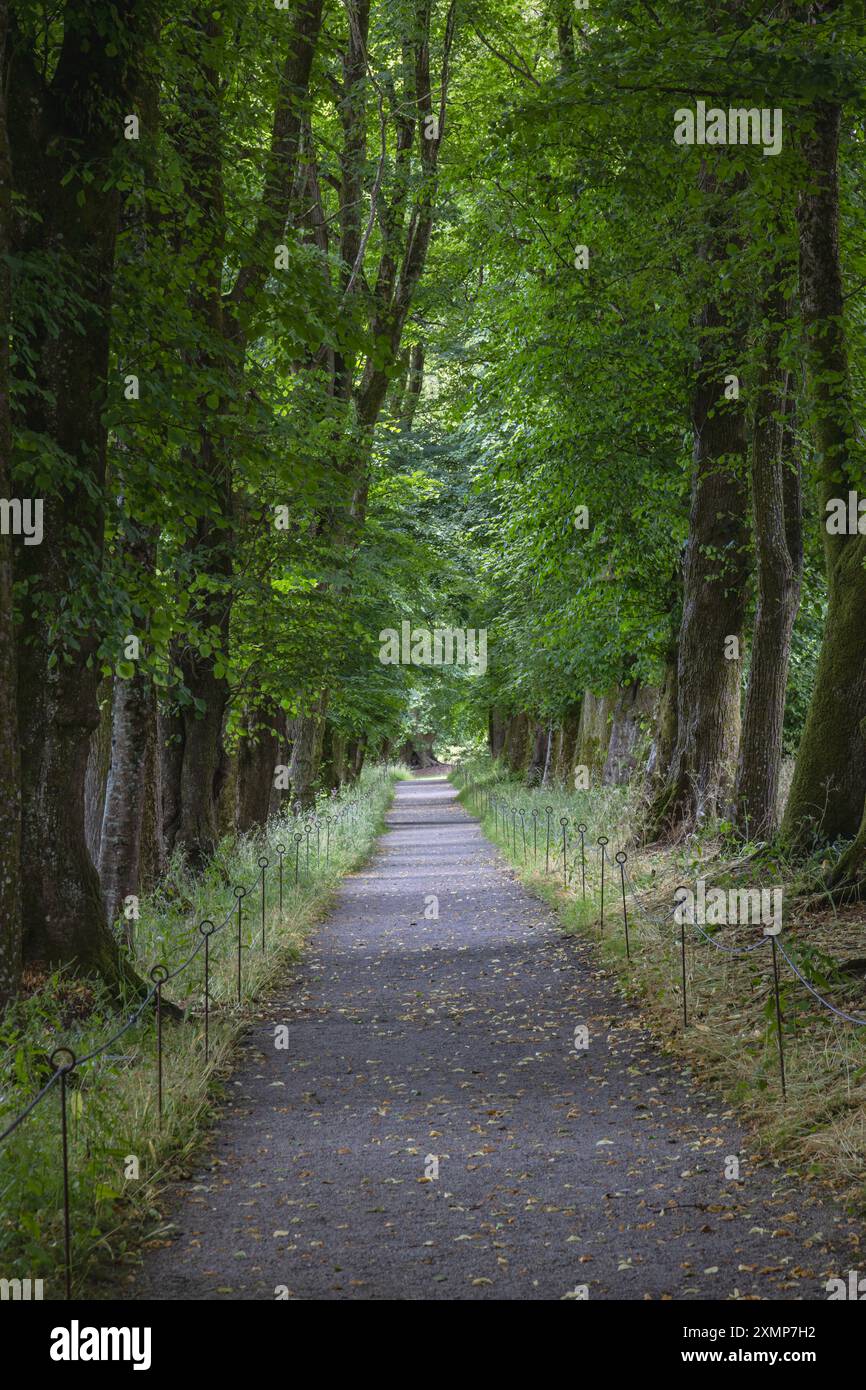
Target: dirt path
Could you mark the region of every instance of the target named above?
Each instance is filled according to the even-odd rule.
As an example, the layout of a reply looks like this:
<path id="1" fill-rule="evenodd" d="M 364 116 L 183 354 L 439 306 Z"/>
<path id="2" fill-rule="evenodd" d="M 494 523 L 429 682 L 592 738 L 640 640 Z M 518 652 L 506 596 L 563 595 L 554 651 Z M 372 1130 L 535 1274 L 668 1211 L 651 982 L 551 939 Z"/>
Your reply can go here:
<path id="1" fill-rule="evenodd" d="M 199 1172 L 168 1195 L 167 1214 L 176 1224 L 174 1242 L 149 1252 L 128 1296 L 161 1299 L 274 1299 L 282 1289 L 292 1298 L 578 1298 L 585 1284 L 589 1299 L 825 1298 L 824 1280 L 856 1267 L 857 1225 L 775 1169 L 750 1166 L 734 1121 L 650 1042 L 638 1015 L 597 967 L 591 946 L 562 937 L 550 912 L 522 889 L 442 779 L 400 783 L 386 832 L 369 867 L 349 878 L 296 974 L 275 997 L 251 1035 Z M 740 1155 L 741 1182 L 725 1180 L 727 1155 Z M 589 1028 L 589 1049 L 574 1049 L 575 1025 Z M 288 1049 L 275 1048 L 275 1026 L 288 1024 Z"/>

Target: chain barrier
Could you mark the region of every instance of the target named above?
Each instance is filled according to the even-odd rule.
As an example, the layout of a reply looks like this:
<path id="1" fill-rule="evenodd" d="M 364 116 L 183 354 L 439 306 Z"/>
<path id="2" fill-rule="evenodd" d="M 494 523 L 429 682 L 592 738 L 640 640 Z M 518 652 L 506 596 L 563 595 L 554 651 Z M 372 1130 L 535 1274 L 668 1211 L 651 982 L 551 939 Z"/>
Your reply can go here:
<path id="1" fill-rule="evenodd" d="M 204 954 L 204 1061 L 209 1062 L 210 982 L 210 941 L 235 919 L 237 923 L 237 1003 L 242 1004 L 242 953 L 253 945 L 243 941 L 243 901 L 261 892 L 261 953 L 266 954 L 266 875 L 273 862 L 263 853 L 257 861 L 258 872 L 250 888 L 238 885 L 232 890 L 235 902 L 218 926 L 207 918 L 198 923 L 199 941 L 192 953 L 171 972 L 163 962 L 157 962 L 148 972 L 151 985 L 133 1013 L 110 1038 L 79 1058 L 68 1045 L 57 1045 L 48 1059 L 54 1070 L 48 1081 L 0 1133 L 0 1144 L 11 1136 L 58 1084 L 60 1092 L 61 1150 L 63 1188 L 64 1276 L 66 1299 L 71 1299 L 72 1279 L 72 1240 L 69 1171 L 69 1145 L 67 1103 L 67 1081 L 72 1074 L 104 1054 L 137 1023 L 151 1003 L 155 1002 L 157 1115 L 161 1127 L 163 1111 L 163 1056 L 162 1033 L 163 1005 L 162 993 L 164 986 L 183 974 L 203 950 Z M 358 812 L 363 800 L 370 801 L 378 784 L 383 787 L 389 776 L 386 768 L 378 773 L 373 787 L 345 801 L 336 815 L 323 817 L 326 827 L 326 864 L 330 865 L 332 827 L 337 838 L 342 835 L 352 842 L 358 825 Z M 306 815 L 304 819 L 307 840 L 306 875 L 310 874 L 310 835 L 316 829 L 316 868 L 320 865 L 321 819 L 316 815 Z M 273 846 L 278 858 L 278 912 L 282 919 L 284 897 L 283 860 L 287 849 L 280 840 Z M 294 885 L 299 885 L 298 847 L 305 836 L 297 831 L 294 836 L 296 847 Z"/>
<path id="2" fill-rule="evenodd" d="M 730 956 L 745 956 L 771 943 L 772 949 L 776 1019 L 782 1095 L 786 1096 L 786 1088 L 780 986 L 777 950 L 795 976 L 821 1005 L 834 1016 L 855 1026 L 866 1026 L 866 1018 L 856 1016 L 832 1004 L 805 976 L 775 934 L 770 932 L 748 946 L 730 947 L 719 941 L 698 922 L 688 918 L 689 924 L 704 942 Z M 660 928 L 668 925 L 679 909 L 677 903 L 660 917 L 653 916 L 643 905 L 628 868 L 626 852 L 618 851 L 612 860 L 607 852 L 608 838 L 602 835 L 596 841 L 599 853 L 599 919 L 601 935 L 604 936 L 605 908 L 605 863 L 614 871 L 619 867 L 624 929 L 627 959 L 632 959 L 626 896 L 626 889 L 633 904 L 648 924 Z M 554 863 L 563 858 L 563 886 L 568 889 L 570 877 L 573 885 L 579 855 L 581 870 L 581 896 L 586 901 L 587 873 L 586 837 L 589 827 L 582 821 L 576 825 L 580 843 L 572 859 L 570 875 L 567 866 L 569 818 L 564 814 L 559 817 L 562 845 L 559 851 L 554 850 Z M 477 802 L 480 792 L 482 811 L 489 815 L 492 807 L 497 830 L 501 814 L 504 822 L 507 811 L 518 814 L 505 799 L 496 797 L 489 787 L 480 789 L 467 777 L 463 784 L 470 800 Z M 684 1028 L 688 1023 L 685 914 L 680 919 L 681 986 Z M 546 819 L 545 875 L 550 875 L 551 855 L 551 823 L 555 808 L 547 803 L 544 808 Z M 538 810 L 533 810 L 531 814 L 537 824 Z"/>

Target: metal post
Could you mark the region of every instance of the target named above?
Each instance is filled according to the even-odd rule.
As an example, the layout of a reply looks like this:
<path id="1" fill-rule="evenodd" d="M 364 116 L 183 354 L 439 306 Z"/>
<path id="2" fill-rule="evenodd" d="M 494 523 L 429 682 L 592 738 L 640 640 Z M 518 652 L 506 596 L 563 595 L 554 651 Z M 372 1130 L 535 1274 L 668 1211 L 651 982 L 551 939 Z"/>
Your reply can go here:
<path id="1" fill-rule="evenodd" d="M 294 834 L 295 848 L 295 864 L 294 881 L 296 887 L 299 881 L 299 851 L 300 843 L 303 837 L 299 831 Z"/>
<path id="2" fill-rule="evenodd" d="M 234 891 L 237 902 L 237 1001 L 240 1006 L 242 998 L 242 901 L 247 892 L 244 887 L 236 887 Z"/>
<path id="3" fill-rule="evenodd" d="M 603 836 L 598 838 L 597 843 L 601 852 L 601 876 L 600 899 L 600 930 L 602 937 L 604 934 L 604 904 L 605 882 L 605 847 L 609 841 L 607 837 Z"/>
<path id="4" fill-rule="evenodd" d="M 209 986 L 210 971 L 209 952 L 209 940 L 215 929 L 214 923 L 210 919 L 206 919 L 199 924 L 199 931 L 204 937 L 205 987 L 204 994 L 205 1016 L 205 1060 L 207 1063 L 209 1056 L 209 1005 L 210 1001 Z"/>
<path id="5" fill-rule="evenodd" d="M 586 895 L 586 872 L 585 849 L 585 835 L 588 828 L 585 823 L 580 822 L 577 827 L 580 837 L 581 869 L 582 899 L 585 903 Z"/>
<path id="6" fill-rule="evenodd" d="M 156 988 L 156 1025 L 157 1061 L 158 1124 L 161 1128 L 163 1109 L 163 1061 L 162 1038 L 162 985 L 168 977 L 169 972 L 164 964 L 158 963 L 150 970 L 150 978 Z"/>
<path id="7" fill-rule="evenodd" d="M 559 818 L 562 829 L 562 845 L 563 867 L 563 879 L 564 885 L 567 889 L 567 833 L 568 817 L 564 816 Z"/>
<path id="8" fill-rule="evenodd" d="M 71 1299 L 71 1230 L 69 1188 L 69 1167 L 66 1077 L 74 1070 L 76 1059 L 74 1052 L 68 1047 L 62 1046 L 55 1049 L 50 1056 L 49 1061 L 59 1075 L 60 1104 L 61 1112 L 61 1144 L 63 1179 L 64 1241 L 65 1292 L 67 1301 Z M 61 1054 L 66 1054 L 70 1060 L 61 1064 L 55 1060 Z"/>
<path id="9" fill-rule="evenodd" d="M 630 951 L 629 934 L 627 912 L 625 878 L 625 866 L 627 859 L 627 855 L 621 851 L 616 854 L 615 859 L 620 868 L 623 911 L 623 917 L 625 938 L 627 957 L 630 961 Z"/>
<path id="10" fill-rule="evenodd" d="M 553 811 L 553 807 L 549 805 L 545 807 L 546 815 L 546 846 L 545 869 L 545 874 L 549 874 L 550 840 L 551 842 L 551 818 Z"/>
<path id="11" fill-rule="evenodd" d="M 786 1080 L 785 1071 L 780 991 L 777 948 L 775 934 L 771 938 L 773 962 L 775 1001 L 780 1069 L 781 1085 L 783 1100 L 786 1100 Z"/>
<path id="12" fill-rule="evenodd" d="M 265 952 L 266 938 L 266 870 L 269 864 L 268 858 L 262 855 L 258 861 L 261 872 L 261 913 L 262 951 Z"/>
<path id="13" fill-rule="evenodd" d="M 278 854 L 278 875 L 279 897 L 279 911 L 280 917 L 282 920 L 283 908 L 283 860 L 285 852 L 285 848 L 283 844 L 278 842 L 276 846 L 276 850 Z"/>

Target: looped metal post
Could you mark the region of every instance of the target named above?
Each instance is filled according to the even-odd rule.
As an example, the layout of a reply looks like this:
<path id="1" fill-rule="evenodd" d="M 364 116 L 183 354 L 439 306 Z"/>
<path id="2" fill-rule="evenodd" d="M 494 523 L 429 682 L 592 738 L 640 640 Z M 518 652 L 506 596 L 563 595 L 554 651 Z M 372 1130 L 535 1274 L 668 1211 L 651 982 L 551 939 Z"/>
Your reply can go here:
<path id="1" fill-rule="evenodd" d="M 162 987 L 169 975 L 167 967 L 162 963 L 157 963 L 150 969 L 149 976 L 156 988 L 156 1019 L 157 1063 L 158 1124 L 162 1125 L 163 1101 L 162 1029 Z"/>
<path id="2" fill-rule="evenodd" d="M 688 1022 L 687 999 L 686 952 L 685 922 L 687 918 L 681 908 L 681 918 L 680 922 L 681 932 L 681 969 L 683 1028 L 687 1028 Z M 675 897 L 681 893 L 689 894 L 691 890 L 686 885 L 679 885 L 675 891 Z"/>
<path id="3" fill-rule="evenodd" d="M 279 911 L 280 917 L 282 920 L 283 908 L 283 862 L 285 851 L 285 846 L 279 841 L 275 847 L 278 857 L 278 877 L 279 899 Z"/>
<path id="4" fill-rule="evenodd" d="M 538 820 L 539 812 L 537 807 L 532 809 L 531 815 L 533 823 L 533 863 L 536 864 L 537 860 L 537 838 Z"/>
<path id="5" fill-rule="evenodd" d="M 234 893 L 237 903 L 237 1001 L 240 1006 L 242 996 L 242 905 L 243 899 L 246 895 L 246 888 L 241 886 L 234 889 Z"/>
<path id="6" fill-rule="evenodd" d="M 77 1060 L 74 1051 L 66 1045 L 56 1047 L 50 1055 L 49 1060 L 59 1078 L 61 1117 L 61 1140 L 63 1183 L 65 1290 L 67 1300 L 71 1300 L 71 1233 L 69 1187 L 68 1133 L 67 1118 L 66 1078 L 74 1070 Z M 65 1054 L 69 1060 L 63 1064 L 58 1061 L 60 1054 Z"/>
<path id="7" fill-rule="evenodd" d="M 626 899 L 625 872 L 625 865 L 627 861 L 627 855 L 622 851 L 618 851 L 615 856 L 615 861 L 620 868 L 625 941 L 627 954 L 627 958 L 630 959 L 630 946 Z"/>
<path id="8" fill-rule="evenodd" d="M 325 818 L 326 830 L 326 866 L 329 865 L 330 859 L 330 839 L 332 819 L 331 814 L 326 814 Z"/>
<path id="9" fill-rule="evenodd" d="M 584 902 L 586 898 L 586 870 L 585 847 L 585 837 L 588 827 L 583 821 L 577 823 L 577 830 L 580 837 L 581 869 L 582 899 Z"/>
<path id="10" fill-rule="evenodd" d="M 295 864 L 294 881 L 296 887 L 299 881 L 299 849 L 303 836 L 301 832 L 295 832 L 293 837 L 295 844 Z"/>
<path id="11" fill-rule="evenodd" d="M 209 941 L 216 928 L 212 920 L 204 919 L 199 925 L 198 929 L 204 940 L 204 964 L 205 980 L 204 995 L 205 1017 L 205 1060 L 207 1063 L 209 1056 L 209 1013 L 210 993 L 209 986 L 210 980 Z"/>
<path id="12" fill-rule="evenodd" d="M 527 851 L 526 840 L 525 811 L 521 808 L 518 813 L 521 823 L 522 837 L 523 859 L 524 864 L 526 863 Z"/>
<path id="13" fill-rule="evenodd" d="M 544 809 L 546 814 L 546 839 L 545 862 L 545 874 L 549 873 L 550 844 L 551 838 L 551 819 L 554 807 L 548 804 Z"/>
<path id="14" fill-rule="evenodd" d="M 261 943 L 262 951 L 265 952 L 266 938 L 266 871 L 269 865 L 269 860 L 267 856 L 261 855 L 258 860 L 261 876 L 260 884 L 261 890 Z"/>
<path id="15" fill-rule="evenodd" d="M 558 819 L 562 829 L 562 846 L 563 868 L 563 885 L 567 888 L 568 879 L 567 864 L 567 827 L 569 823 L 569 818 L 564 815 Z"/>
<path id="16" fill-rule="evenodd" d="M 605 848 L 609 841 L 607 836 L 599 836 L 597 840 L 597 844 L 600 850 L 601 869 L 600 888 L 600 930 L 602 937 L 604 933 L 605 866 L 606 855 Z"/>

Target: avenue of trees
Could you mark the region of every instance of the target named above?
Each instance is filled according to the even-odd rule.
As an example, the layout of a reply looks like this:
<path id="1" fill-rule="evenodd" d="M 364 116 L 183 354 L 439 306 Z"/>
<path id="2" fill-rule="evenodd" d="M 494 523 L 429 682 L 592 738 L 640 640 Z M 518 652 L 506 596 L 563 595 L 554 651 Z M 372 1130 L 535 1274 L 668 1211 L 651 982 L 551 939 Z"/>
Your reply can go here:
<path id="1" fill-rule="evenodd" d="M 531 779 L 641 777 L 646 839 L 675 839 L 722 818 L 751 840 L 781 836 L 797 853 L 832 846 L 833 886 L 858 893 L 866 880 L 866 509 L 859 528 L 866 345 L 866 71 L 860 6 L 827 0 L 776 5 L 488 0 L 83 0 L 0 0 L 0 309 L 4 325 L 0 366 L 0 997 L 14 996 L 25 964 L 77 967 L 118 986 L 128 971 L 117 920 L 124 898 L 159 878 L 172 854 L 202 866 L 223 835 L 254 829 L 285 801 L 303 806 L 417 735 L 481 743 Z M 382 664 L 379 634 L 402 623 L 487 628 L 487 671 Z M 751 142 L 679 143 L 674 131 L 696 109 L 755 112 Z M 761 113 L 773 118 L 779 148 L 762 143 Z M 797 755 L 782 815 L 781 767 Z"/>

